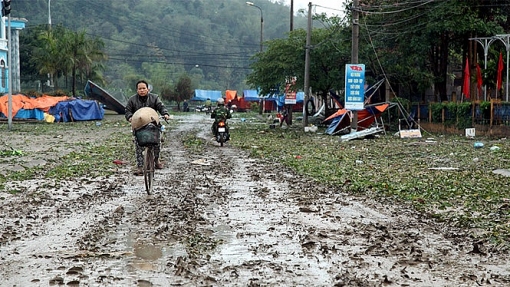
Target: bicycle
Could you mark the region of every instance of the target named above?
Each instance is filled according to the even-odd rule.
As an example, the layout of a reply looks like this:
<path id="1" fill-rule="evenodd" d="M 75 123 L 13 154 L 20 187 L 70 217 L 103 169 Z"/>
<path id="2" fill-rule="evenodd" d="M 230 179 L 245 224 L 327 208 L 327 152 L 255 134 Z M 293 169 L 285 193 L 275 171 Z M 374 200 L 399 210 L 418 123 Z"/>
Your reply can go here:
<path id="1" fill-rule="evenodd" d="M 147 194 L 149 195 L 152 193 L 155 170 L 155 160 L 154 147 L 163 142 L 165 138 L 161 135 L 165 132 L 165 126 L 160 123 L 156 123 L 156 121 L 153 121 L 148 124 L 135 132 L 136 139 L 141 147 L 145 147 L 144 152 L 143 169 L 144 181 Z M 159 120 L 164 119 L 164 117 L 160 115 Z M 164 120 L 168 123 L 166 119 Z"/>

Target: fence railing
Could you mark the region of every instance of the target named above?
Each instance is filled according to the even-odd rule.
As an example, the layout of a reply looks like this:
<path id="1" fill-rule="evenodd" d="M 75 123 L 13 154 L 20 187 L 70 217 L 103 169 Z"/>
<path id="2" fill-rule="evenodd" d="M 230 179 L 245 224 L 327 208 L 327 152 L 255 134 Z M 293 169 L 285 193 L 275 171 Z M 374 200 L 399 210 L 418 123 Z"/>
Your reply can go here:
<path id="1" fill-rule="evenodd" d="M 500 100 L 493 100 L 489 101 L 459 102 L 443 102 L 441 103 L 433 102 L 425 104 L 415 103 L 410 103 L 403 107 L 409 112 L 409 116 L 422 124 L 440 124 L 446 127 L 462 130 L 474 127 L 480 128 L 492 134 L 492 129 L 496 129 L 510 135 L 510 102 L 504 102 Z M 397 111 L 398 113 L 397 118 L 403 118 L 402 111 Z"/>

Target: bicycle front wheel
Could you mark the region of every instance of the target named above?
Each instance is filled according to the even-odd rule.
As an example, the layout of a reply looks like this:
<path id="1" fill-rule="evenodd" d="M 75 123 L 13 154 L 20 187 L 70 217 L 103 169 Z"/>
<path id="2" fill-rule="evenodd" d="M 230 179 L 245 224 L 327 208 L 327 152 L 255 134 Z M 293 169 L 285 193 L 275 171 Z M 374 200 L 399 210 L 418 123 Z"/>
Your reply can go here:
<path id="1" fill-rule="evenodd" d="M 145 147 L 144 164 L 143 169 L 145 185 L 148 196 L 152 193 L 154 177 L 155 162 L 154 155 L 154 149 L 151 147 Z"/>

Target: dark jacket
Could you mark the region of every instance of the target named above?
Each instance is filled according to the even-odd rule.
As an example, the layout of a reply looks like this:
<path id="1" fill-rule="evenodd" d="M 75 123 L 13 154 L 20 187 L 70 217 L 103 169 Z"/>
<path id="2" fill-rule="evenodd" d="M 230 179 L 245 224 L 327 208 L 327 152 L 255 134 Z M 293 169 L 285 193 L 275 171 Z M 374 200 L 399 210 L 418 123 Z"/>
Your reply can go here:
<path id="1" fill-rule="evenodd" d="M 231 114 L 229 110 L 222 106 L 218 107 L 211 113 L 211 118 L 216 120 L 215 121 L 215 122 L 219 122 L 222 118 L 224 120 L 229 119 L 231 118 Z"/>
<path id="2" fill-rule="evenodd" d="M 141 97 L 137 94 L 131 97 L 128 101 L 125 108 L 125 117 L 129 122 L 129 120 L 137 110 L 143 107 L 150 107 L 160 113 L 158 114 L 164 115 L 169 114 L 166 108 L 163 103 L 159 98 L 159 96 L 155 94 L 150 93 L 145 97 Z"/>

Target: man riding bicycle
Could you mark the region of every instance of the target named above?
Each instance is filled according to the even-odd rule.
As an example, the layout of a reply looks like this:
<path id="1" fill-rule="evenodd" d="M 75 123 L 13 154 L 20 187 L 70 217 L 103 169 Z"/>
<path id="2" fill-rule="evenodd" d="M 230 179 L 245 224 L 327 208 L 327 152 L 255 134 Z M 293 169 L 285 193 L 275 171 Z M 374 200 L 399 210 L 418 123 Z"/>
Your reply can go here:
<path id="1" fill-rule="evenodd" d="M 165 120 L 168 120 L 170 117 L 168 112 L 164 104 L 160 99 L 158 95 L 151 93 L 150 94 L 148 82 L 141 80 L 136 83 L 137 94 L 133 95 L 128 101 L 126 105 L 125 112 L 125 119 L 131 122 L 134 113 L 141 108 L 145 107 L 149 107 L 155 110 L 160 114 L 164 116 Z M 143 175 L 142 167 L 143 165 L 143 147 L 139 146 L 135 138 L 135 150 L 137 165 L 137 167 L 134 172 L 135 175 Z M 156 169 L 163 169 L 163 163 L 159 161 L 160 149 L 160 144 L 154 146 L 155 166 Z"/>

